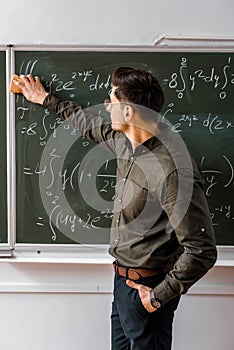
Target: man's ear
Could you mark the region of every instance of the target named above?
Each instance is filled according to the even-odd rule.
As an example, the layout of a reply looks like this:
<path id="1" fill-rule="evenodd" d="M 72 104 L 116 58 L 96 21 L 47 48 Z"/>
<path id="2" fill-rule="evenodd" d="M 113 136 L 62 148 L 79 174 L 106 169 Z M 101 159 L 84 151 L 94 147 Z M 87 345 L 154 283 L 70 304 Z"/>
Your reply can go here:
<path id="1" fill-rule="evenodd" d="M 124 108 L 124 117 L 126 122 L 127 122 L 131 121 L 134 115 L 134 110 L 131 105 L 127 105 L 127 103 Z"/>

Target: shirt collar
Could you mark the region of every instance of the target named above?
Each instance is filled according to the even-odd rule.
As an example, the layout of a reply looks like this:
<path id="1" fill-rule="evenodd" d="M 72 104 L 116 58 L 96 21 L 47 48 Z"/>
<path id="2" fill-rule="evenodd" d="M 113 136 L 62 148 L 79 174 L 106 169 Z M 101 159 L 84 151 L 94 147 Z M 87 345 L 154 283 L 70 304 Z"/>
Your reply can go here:
<path id="1" fill-rule="evenodd" d="M 135 152 L 133 152 L 137 155 L 141 155 L 139 154 L 145 153 L 154 149 L 157 147 L 162 145 L 168 138 L 170 134 L 170 129 L 168 125 L 164 123 L 160 122 L 158 123 L 158 127 L 160 131 L 157 135 L 155 135 L 148 139 L 143 143 L 136 147 Z M 129 150 L 132 150 L 131 143 L 128 138 L 126 138 L 125 143 Z"/>

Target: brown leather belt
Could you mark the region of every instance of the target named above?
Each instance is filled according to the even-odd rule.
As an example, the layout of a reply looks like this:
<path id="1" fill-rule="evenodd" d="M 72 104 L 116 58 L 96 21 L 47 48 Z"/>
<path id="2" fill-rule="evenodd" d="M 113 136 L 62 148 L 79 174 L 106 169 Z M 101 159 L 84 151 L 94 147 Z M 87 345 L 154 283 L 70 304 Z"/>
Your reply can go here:
<path id="1" fill-rule="evenodd" d="M 114 261 L 113 265 L 115 273 L 123 277 L 125 277 L 135 281 L 140 279 L 141 278 L 155 276 L 166 273 L 167 272 L 171 269 L 172 266 L 168 266 L 164 268 L 158 269 L 147 269 L 129 268 L 118 265 L 118 261 Z"/>

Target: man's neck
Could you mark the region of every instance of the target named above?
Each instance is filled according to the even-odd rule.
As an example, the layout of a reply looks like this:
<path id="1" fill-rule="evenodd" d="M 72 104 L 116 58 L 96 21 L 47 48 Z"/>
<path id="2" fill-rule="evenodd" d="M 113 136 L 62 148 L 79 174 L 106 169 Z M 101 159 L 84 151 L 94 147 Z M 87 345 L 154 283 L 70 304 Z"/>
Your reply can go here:
<path id="1" fill-rule="evenodd" d="M 133 126 L 135 125 L 129 126 L 128 130 L 125 131 L 125 134 L 131 143 L 133 151 L 134 152 L 137 146 L 138 146 L 159 133 L 160 131 L 158 127 L 158 123 L 150 123 L 152 124 L 147 124 L 139 126 Z"/>

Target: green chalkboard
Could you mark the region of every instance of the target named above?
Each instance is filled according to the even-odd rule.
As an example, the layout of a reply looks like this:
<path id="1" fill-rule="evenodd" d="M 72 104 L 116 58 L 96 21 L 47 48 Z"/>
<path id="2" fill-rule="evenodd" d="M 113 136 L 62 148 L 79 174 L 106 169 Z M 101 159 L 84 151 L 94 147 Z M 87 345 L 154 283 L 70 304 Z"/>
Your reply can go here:
<path id="1" fill-rule="evenodd" d="M 6 177 L 7 173 L 6 156 L 6 51 L 0 51 L 0 180 L 1 184 L 0 191 L 0 201 L 1 205 L 0 216 L 0 221 L 1 225 L 0 232 L 0 245 L 3 243 L 8 243 L 7 226 L 7 182 Z"/>
<path id="2" fill-rule="evenodd" d="M 62 98 L 73 100 L 89 108 L 95 107 L 103 118 L 107 117 L 101 104 L 111 89 L 111 72 L 119 66 L 131 66 L 151 71 L 161 82 L 166 96 L 166 100 L 161 116 L 162 120 L 169 120 L 175 133 L 180 133 L 191 153 L 201 167 L 205 181 L 205 188 L 218 245 L 234 245 L 234 150 L 233 146 L 234 136 L 234 52 L 217 53 L 211 52 L 132 52 L 108 51 L 15 51 L 16 73 L 38 75 L 47 89 Z M 108 243 L 115 182 L 115 162 L 110 154 L 82 138 L 67 124 L 61 124 L 61 120 L 41 107 L 29 103 L 19 94 L 16 98 L 17 199 L 17 242 L 41 244 Z M 98 199 L 106 204 L 106 208 L 98 208 Z M 65 158 L 61 168 L 54 165 Z M 97 160 L 101 160 L 99 166 L 94 165 Z M 87 200 L 94 197 L 97 203 Z M 81 188 L 86 188 L 85 197 Z"/>

